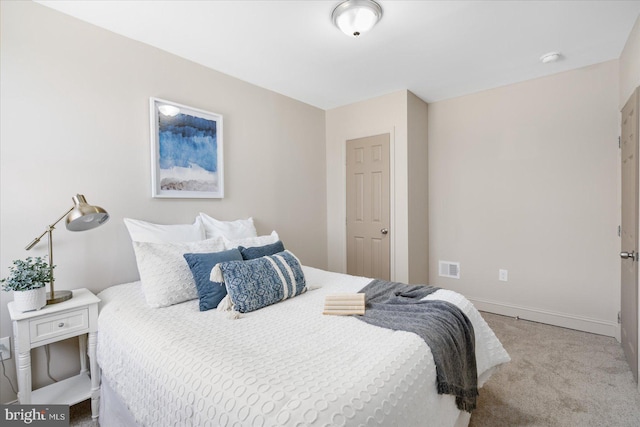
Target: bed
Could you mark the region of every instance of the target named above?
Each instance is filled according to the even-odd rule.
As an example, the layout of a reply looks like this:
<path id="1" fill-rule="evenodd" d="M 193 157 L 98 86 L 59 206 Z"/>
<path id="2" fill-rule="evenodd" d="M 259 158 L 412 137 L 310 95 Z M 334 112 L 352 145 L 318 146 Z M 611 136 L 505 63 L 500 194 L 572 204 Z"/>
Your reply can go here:
<path id="1" fill-rule="evenodd" d="M 446 426 L 467 425 L 469 414 L 457 409 L 452 396 L 436 394 L 435 369 L 430 350 L 422 340 L 412 333 L 393 331 L 369 325 L 351 317 L 321 315 L 325 295 L 342 292 L 358 292 L 370 279 L 329 272 L 305 266 L 303 270 L 310 290 L 299 296 L 232 319 L 227 313 L 216 310 L 199 312 L 197 299 L 159 309 L 147 306 L 139 282 L 113 286 L 100 293 L 101 304 L 98 341 L 98 361 L 102 371 L 103 395 L 100 416 L 102 425 L 186 426 L 359 425 Z M 426 298 L 446 300 L 460 307 L 474 325 L 479 387 L 483 384 L 497 367 L 509 361 L 509 356 L 476 309 L 460 294 L 442 289 Z"/>
<path id="2" fill-rule="evenodd" d="M 113 286 L 102 291 L 98 328 L 97 360 L 101 370 L 100 425 L 107 426 L 467 426 L 470 413 L 459 409 L 455 396 L 437 393 L 435 360 L 442 360 L 442 351 L 433 351 L 417 334 L 370 325 L 355 316 L 322 315 L 326 295 L 360 292 L 372 279 L 330 272 L 303 265 L 281 242 L 276 232 L 258 237 L 252 220 L 220 221 L 201 213 L 193 224 L 160 225 L 138 220 L 124 219 L 134 246 L 140 281 Z M 459 294 L 442 288 L 421 299 L 420 305 L 435 304 L 427 299 L 446 301 L 472 325 L 471 337 L 475 337 L 475 371 L 471 378 L 480 387 L 496 369 L 511 359 L 472 303 Z"/>

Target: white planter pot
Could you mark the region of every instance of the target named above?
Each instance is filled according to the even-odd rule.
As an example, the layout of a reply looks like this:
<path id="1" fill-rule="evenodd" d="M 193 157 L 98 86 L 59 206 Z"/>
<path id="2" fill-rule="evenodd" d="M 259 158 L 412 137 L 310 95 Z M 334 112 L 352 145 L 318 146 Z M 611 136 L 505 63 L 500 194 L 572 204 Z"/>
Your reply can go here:
<path id="1" fill-rule="evenodd" d="M 23 312 L 38 310 L 46 305 L 46 287 L 42 287 L 40 288 L 23 291 L 14 291 L 14 306 L 18 311 Z"/>

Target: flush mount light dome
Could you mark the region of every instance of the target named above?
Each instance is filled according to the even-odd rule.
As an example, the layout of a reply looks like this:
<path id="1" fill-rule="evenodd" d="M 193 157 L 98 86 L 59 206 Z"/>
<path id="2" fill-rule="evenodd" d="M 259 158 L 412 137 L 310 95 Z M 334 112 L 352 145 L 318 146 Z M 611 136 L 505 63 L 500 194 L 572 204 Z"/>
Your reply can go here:
<path id="1" fill-rule="evenodd" d="M 341 31 L 350 36 L 354 37 L 358 37 L 362 34 L 372 29 L 381 18 L 383 13 L 381 6 L 373 0 L 346 0 L 336 6 L 332 13 L 332 18 L 333 22 Z"/>

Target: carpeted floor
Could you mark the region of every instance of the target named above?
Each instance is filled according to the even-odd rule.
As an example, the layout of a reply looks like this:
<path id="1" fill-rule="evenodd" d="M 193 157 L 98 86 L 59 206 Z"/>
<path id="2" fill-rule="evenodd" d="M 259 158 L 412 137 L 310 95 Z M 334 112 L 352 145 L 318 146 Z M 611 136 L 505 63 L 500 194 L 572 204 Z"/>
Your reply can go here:
<path id="1" fill-rule="evenodd" d="M 490 379 L 480 391 L 479 403 L 471 418 L 470 427 L 590 427 L 635 427 L 640 426 L 640 394 L 625 359 L 619 343 L 612 338 L 486 313 L 482 314 L 511 356 L 512 361 Z M 86 401 L 72 407 L 70 413 L 71 427 L 88 427 L 97 425 L 91 418 L 90 402 Z"/>
<path id="2" fill-rule="evenodd" d="M 69 415 L 70 419 L 70 427 L 94 427 L 99 426 L 99 422 L 92 420 L 91 415 L 91 401 L 90 399 L 77 404 L 70 407 L 70 411 Z"/>
<path id="3" fill-rule="evenodd" d="M 595 426 L 620 427 L 640 427 L 640 394 L 623 354 L 620 344 L 613 338 L 486 313 L 482 314 L 511 356 L 512 361 L 490 379 L 480 391 L 478 408 L 471 417 L 470 427 L 528 426 L 579 427 Z"/>

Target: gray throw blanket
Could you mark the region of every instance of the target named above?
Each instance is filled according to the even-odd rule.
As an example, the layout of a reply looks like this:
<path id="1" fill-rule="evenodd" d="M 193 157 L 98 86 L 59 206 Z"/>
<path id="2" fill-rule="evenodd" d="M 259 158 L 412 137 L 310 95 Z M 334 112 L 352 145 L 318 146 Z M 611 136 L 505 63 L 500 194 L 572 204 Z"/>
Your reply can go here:
<path id="1" fill-rule="evenodd" d="M 478 394 L 477 385 L 477 371 L 475 353 L 475 339 L 473 327 L 466 315 L 456 306 L 445 301 L 420 299 L 440 289 L 432 286 L 412 285 L 384 281 L 375 279 L 359 291 L 365 294 L 366 307 L 365 314 L 355 317 L 367 323 L 388 329 L 412 332 L 421 337 L 431 349 L 436 367 L 438 393 L 455 395 L 458 409 L 470 412 L 475 408 Z"/>

